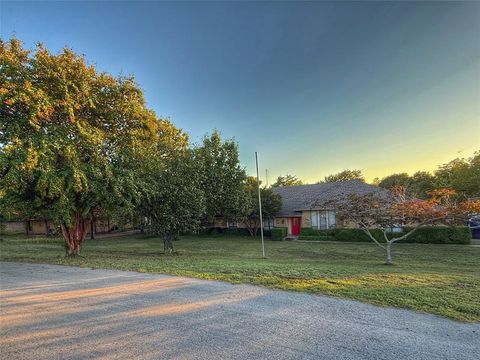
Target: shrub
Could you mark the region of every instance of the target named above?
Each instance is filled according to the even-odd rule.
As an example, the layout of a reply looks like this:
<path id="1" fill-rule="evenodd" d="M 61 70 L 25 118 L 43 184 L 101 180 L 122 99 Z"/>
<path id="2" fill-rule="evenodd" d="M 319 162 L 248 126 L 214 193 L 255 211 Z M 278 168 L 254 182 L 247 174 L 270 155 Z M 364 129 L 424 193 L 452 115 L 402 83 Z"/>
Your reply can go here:
<path id="1" fill-rule="evenodd" d="M 223 231 L 222 233 L 226 235 L 241 236 L 250 236 L 248 229 L 244 228 L 229 228 L 227 229 L 223 229 Z"/>
<path id="2" fill-rule="evenodd" d="M 471 230 L 467 227 L 446 227 L 439 226 L 435 227 L 424 227 L 419 229 L 411 236 L 404 240 L 405 242 L 414 243 L 421 243 L 444 244 L 470 244 L 471 240 Z M 409 231 L 409 228 L 404 228 L 404 231 Z"/>
<path id="3" fill-rule="evenodd" d="M 317 230 L 310 228 L 301 228 L 300 231 L 300 236 L 318 236 L 319 234 L 324 232 L 324 230 Z"/>
<path id="4" fill-rule="evenodd" d="M 336 238 L 332 236 L 326 235 L 317 235 L 313 236 L 305 235 L 301 235 L 297 238 L 300 240 L 313 241 L 336 241 Z"/>
<path id="5" fill-rule="evenodd" d="M 401 241 L 407 243 L 454 244 L 469 244 L 471 239 L 471 233 L 469 227 L 452 227 L 430 226 L 419 229 L 406 239 Z M 326 240 L 327 237 L 330 240 L 348 242 L 369 242 L 373 241 L 360 229 L 341 229 L 317 230 L 306 228 L 301 230 L 299 239 L 312 240 Z M 370 229 L 371 232 L 380 243 L 385 242 L 382 232 L 377 229 Z M 403 232 L 395 233 L 391 233 L 390 236 L 400 237 L 406 232 L 410 231 L 412 228 L 405 227 Z"/>
<path id="6" fill-rule="evenodd" d="M 208 228 L 203 228 L 198 231 L 198 236 L 215 236 L 219 235 L 226 236 L 251 236 L 247 228 L 229 228 L 213 227 Z M 264 229 L 264 236 L 268 237 L 271 236 L 271 230 Z M 257 233 L 257 236 L 260 236 L 260 228 Z M 191 235 L 191 233 L 186 233 L 183 235 Z"/>
<path id="7" fill-rule="evenodd" d="M 282 241 L 287 234 L 287 228 L 273 228 L 271 231 L 271 236 L 272 240 L 277 241 Z"/>

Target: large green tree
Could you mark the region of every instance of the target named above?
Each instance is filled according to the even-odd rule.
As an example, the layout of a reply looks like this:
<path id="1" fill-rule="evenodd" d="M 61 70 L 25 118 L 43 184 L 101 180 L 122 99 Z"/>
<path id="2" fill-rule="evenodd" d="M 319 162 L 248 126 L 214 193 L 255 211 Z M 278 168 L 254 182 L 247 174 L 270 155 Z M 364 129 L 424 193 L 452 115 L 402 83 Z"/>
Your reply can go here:
<path id="1" fill-rule="evenodd" d="M 415 197 L 421 199 L 425 199 L 429 198 L 429 192 L 435 189 L 435 177 L 431 173 L 424 171 L 418 171 L 411 176 L 408 183 L 408 187 L 406 189 L 407 195 Z"/>
<path id="2" fill-rule="evenodd" d="M 205 204 L 203 191 L 201 187 L 202 169 L 194 151 L 189 148 L 188 135 L 176 128 L 168 120 L 160 120 L 158 128 L 158 140 L 149 150 L 149 157 L 143 162 L 139 180 L 145 184 L 140 187 L 144 190 L 138 209 L 138 214 L 147 221 L 147 226 L 151 232 L 162 237 L 164 241 L 164 251 L 173 251 L 173 241 L 180 233 L 196 231 L 199 227 L 201 218 L 205 210 Z"/>
<path id="3" fill-rule="evenodd" d="M 143 200 L 140 207 L 144 217 L 148 219 L 150 229 L 153 233 L 162 237 L 164 241 L 164 251 L 173 251 L 173 241 L 180 234 L 184 232 L 193 232 L 199 229 L 201 218 L 205 210 L 203 193 L 201 187 L 199 169 L 192 150 L 186 149 L 175 156 L 151 169 L 150 182 L 150 189 Z"/>
<path id="4" fill-rule="evenodd" d="M 394 187 L 401 186 L 405 188 L 408 188 L 410 182 L 410 178 L 408 174 L 406 173 L 396 173 L 398 174 L 393 174 L 385 177 L 379 182 L 378 186 L 382 187 L 386 189 L 391 189 Z"/>
<path id="5" fill-rule="evenodd" d="M 388 189 L 400 186 L 406 189 L 406 195 L 422 199 L 427 199 L 431 191 L 441 188 L 449 188 L 454 189 L 456 193 L 456 197 L 464 198 L 475 198 L 480 197 L 480 151 L 476 151 L 470 158 L 457 158 L 444 165 L 439 166 L 433 175 L 426 171 L 419 171 L 410 176 L 406 173 L 393 174 L 385 177 L 378 182 L 378 186 Z"/>
<path id="6" fill-rule="evenodd" d="M 58 54 L 52 54 L 40 44 L 34 51 L 25 50 L 17 39 L 7 42 L 0 41 L 0 187 L 3 192 L 0 200 L 2 208 L 14 213 L 42 211 L 48 213 L 61 227 L 67 255 L 78 255 L 84 240 L 91 211 L 96 208 L 107 209 L 117 206 L 126 209 L 133 208 L 140 193 L 136 179 L 135 172 L 143 158 L 145 146 L 155 140 L 157 125 L 156 115 L 146 107 L 142 92 L 131 77 L 114 77 L 108 74 L 97 72 L 94 67 L 87 64 L 84 58 L 66 48 Z"/>
<path id="7" fill-rule="evenodd" d="M 452 188 L 461 196 L 469 198 L 476 197 L 480 197 L 480 151 L 476 151 L 470 158 L 458 158 L 453 160 L 448 163 L 441 166 L 435 172 L 435 182 L 437 187 L 448 187 Z"/>
<path id="8" fill-rule="evenodd" d="M 227 221 L 233 221 L 237 220 L 242 216 L 244 207 L 244 182 L 246 178 L 245 170 L 241 166 L 239 160 L 238 148 L 236 142 L 232 140 L 228 140 L 222 141 L 220 134 L 216 130 L 212 134 L 203 138 L 202 144 L 195 148 L 195 157 L 200 168 L 201 174 L 201 186 L 205 199 L 205 210 L 203 218 L 204 223 L 211 225 L 217 216 L 221 216 Z"/>

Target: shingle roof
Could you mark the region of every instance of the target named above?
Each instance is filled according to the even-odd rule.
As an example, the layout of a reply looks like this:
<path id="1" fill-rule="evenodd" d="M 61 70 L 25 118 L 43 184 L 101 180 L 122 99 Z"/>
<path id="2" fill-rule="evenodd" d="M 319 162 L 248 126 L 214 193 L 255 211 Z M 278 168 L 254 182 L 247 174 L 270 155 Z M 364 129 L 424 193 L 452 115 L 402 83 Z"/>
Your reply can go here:
<path id="1" fill-rule="evenodd" d="M 284 187 L 273 187 L 271 191 L 282 196 L 282 208 L 276 216 L 288 216 L 298 214 L 298 210 L 303 210 L 315 208 L 314 203 L 318 203 L 330 201 L 339 196 L 352 194 L 356 194 L 360 195 L 372 193 L 386 193 L 387 190 L 371 185 L 362 182 L 358 180 L 350 180 L 348 181 L 303 185 Z"/>

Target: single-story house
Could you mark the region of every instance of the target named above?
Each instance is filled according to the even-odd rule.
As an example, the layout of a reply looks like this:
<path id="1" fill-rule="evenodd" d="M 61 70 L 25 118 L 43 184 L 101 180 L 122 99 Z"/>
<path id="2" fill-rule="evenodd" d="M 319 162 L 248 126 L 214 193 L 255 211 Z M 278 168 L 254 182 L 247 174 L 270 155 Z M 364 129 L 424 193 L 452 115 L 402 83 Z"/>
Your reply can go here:
<path id="1" fill-rule="evenodd" d="M 288 229 L 288 235 L 300 235 L 300 228 L 311 228 L 321 230 L 344 226 L 337 217 L 334 210 L 327 209 L 316 206 L 315 204 L 321 204 L 342 196 L 353 194 L 360 195 L 367 194 L 388 193 L 385 189 L 356 180 L 349 180 L 347 181 L 335 182 L 272 188 L 273 192 L 280 195 L 282 199 L 282 208 L 273 219 L 264 219 L 264 229 L 268 230 L 274 227 L 283 227 Z M 246 226 L 241 222 L 228 223 L 220 217 L 215 222 L 215 227 L 222 228 L 245 228 Z"/>
<path id="2" fill-rule="evenodd" d="M 273 220 L 273 227 L 287 227 L 289 235 L 298 235 L 301 228 L 311 228 L 320 230 L 333 228 L 342 226 L 336 216 L 335 211 L 323 208 L 313 205 L 320 203 L 327 202 L 341 196 L 353 194 L 361 195 L 366 194 L 387 192 L 387 190 L 356 180 L 349 180 L 347 181 L 335 182 L 272 188 L 273 192 L 282 196 L 282 208 Z"/>

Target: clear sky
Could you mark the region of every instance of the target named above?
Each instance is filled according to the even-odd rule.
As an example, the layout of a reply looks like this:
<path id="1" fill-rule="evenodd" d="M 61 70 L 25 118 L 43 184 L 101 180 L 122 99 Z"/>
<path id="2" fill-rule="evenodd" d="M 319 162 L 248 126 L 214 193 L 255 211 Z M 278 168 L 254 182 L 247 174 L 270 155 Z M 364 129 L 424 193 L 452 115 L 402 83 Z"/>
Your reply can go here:
<path id="1" fill-rule="evenodd" d="M 226 137 L 234 137 L 239 144 L 242 163 L 250 174 L 254 173 L 254 151 L 259 151 L 262 173 L 268 167 L 270 184 L 278 174 L 293 173 L 307 182 L 314 182 L 329 174 L 348 168 L 362 170 L 369 180 L 395 172 L 429 170 L 458 156 L 468 156 L 480 147 L 480 2 L 403 2 L 351 2 L 176 2 L 9 2 L 1 0 L 0 5 L 0 36 L 5 40 L 14 35 L 30 48 L 39 40 L 56 53 L 66 44 L 103 70 L 116 74 L 133 74 L 143 89 L 149 105 L 160 116 L 169 117 L 175 125 L 190 133 L 193 142 L 198 142 L 204 134 L 216 128 Z"/>

